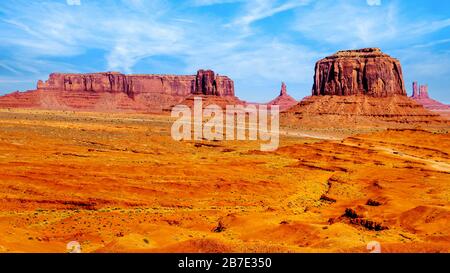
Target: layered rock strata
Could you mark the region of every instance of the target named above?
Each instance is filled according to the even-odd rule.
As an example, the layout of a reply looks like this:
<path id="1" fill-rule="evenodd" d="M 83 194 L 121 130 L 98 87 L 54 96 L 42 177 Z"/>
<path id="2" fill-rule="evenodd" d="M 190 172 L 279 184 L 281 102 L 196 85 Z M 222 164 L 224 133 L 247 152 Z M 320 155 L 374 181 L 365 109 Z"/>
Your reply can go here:
<path id="1" fill-rule="evenodd" d="M 401 66 L 399 60 L 393 58 L 386 54 L 382 53 L 380 49 L 376 48 L 364 48 L 366 49 L 340 51 L 331 56 L 326 57 L 316 63 L 312 95 L 337 95 L 341 96 L 356 95 L 368 95 L 374 97 L 385 97 L 395 95 L 401 95 L 406 96 L 406 92 L 403 79 Z"/>
<path id="2" fill-rule="evenodd" d="M 302 126 L 342 128 L 365 127 L 369 128 L 378 127 L 390 127 L 433 126 L 449 128 L 449 121 L 426 109 L 420 104 L 407 96 L 404 85 L 401 66 L 399 61 L 383 53 L 376 48 L 340 51 L 333 55 L 316 62 L 312 96 L 304 98 L 300 103 L 290 109 L 282 115 L 282 124 L 289 126 Z"/>
<path id="3" fill-rule="evenodd" d="M 24 92 L 17 92 L 0 97 L 0 107 L 23 108 L 62 109 L 105 111 L 133 111 L 160 112 L 194 94 L 234 98 L 234 83 L 229 77 L 216 75 L 212 70 L 199 70 L 196 75 L 157 75 L 151 74 L 127 75 L 115 72 L 80 74 L 52 73 L 47 81 L 38 81 L 36 90 Z"/>

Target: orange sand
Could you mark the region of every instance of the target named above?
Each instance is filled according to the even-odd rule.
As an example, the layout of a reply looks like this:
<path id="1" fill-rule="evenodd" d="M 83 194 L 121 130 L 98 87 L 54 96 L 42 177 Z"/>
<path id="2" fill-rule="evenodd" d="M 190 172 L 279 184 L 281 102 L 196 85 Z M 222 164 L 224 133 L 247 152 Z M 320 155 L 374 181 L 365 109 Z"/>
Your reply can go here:
<path id="1" fill-rule="evenodd" d="M 0 252 L 65 252 L 67 243 L 74 240 L 79 241 L 84 252 L 366 252 L 367 242 L 380 241 L 383 252 L 450 252 L 450 134 L 416 130 L 388 130 L 345 137 L 339 132 L 294 132 L 281 138 L 281 147 L 275 152 L 259 152 L 259 142 L 175 142 L 170 137 L 170 118 L 163 116 L 60 112 L 25 110 L 0 110 L 0 242 Z M 381 231 L 371 230 L 343 215 L 349 207 L 361 218 L 389 228 Z M 366 205 L 370 198 L 373 205 Z"/>

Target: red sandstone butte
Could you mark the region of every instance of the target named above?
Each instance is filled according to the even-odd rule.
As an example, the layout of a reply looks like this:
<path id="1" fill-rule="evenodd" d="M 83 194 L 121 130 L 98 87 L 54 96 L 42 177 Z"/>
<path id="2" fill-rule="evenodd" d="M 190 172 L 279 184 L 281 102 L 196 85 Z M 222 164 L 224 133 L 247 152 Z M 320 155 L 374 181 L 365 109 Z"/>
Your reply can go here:
<path id="1" fill-rule="evenodd" d="M 417 82 L 413 82 L 413 94 L 411 98 L 428 109 L 434 111 L 441 112 L 441 111 L 445 112 L 449 112 L 450 110 L 450 106 L 442 103 L 429 97 L 428 89 L 428 85 L 420 85 L 420 88 Z"/>
<path id="2" fill-rule="evenodd" d="M 283 81 L 282 83 L 280 93 L 280 95 L 273 100 L 268 103 L 268 105 L 279 105 L 279 107 L 280 111 L 284 111 L 290 108 L 298 103 L 294 98 L 289 95 L 288 96 L 286 85 Z"/>
<path id="3" fill-rule="evenodd" d="M 281 124 L 289 126 L 339 128 L 354 128 L 359 126 L 363 127 L 406 128 L 413 126 L 432 126 L 448 128 L 450 122 L 437 114 L 430 111 L 406 95 L 400 62 L 383 53 L 378 49 L 371 48 L 367 49 L 341 51 L 316 63 L 315 74 L 312 96 L 306 97 L 299 103 L 281 114 Z"/>
<path id="4" fill-rule="evenodd" d="M 227 96 L 234 96 L 234 83 L 227 77 L 220 76 L 215 74 L 212 70 L 199 70 L 196 77 L 195 90 L 191 93 L 202 95 Z"/>
<path id="5" fill-rule="evenodd" d="M 150 74 L 132 75 L 126 75 L 115 72 L 98 73 L 88 74 L 63 74 L 53 73 L 45 83 L 41 81 L 38 82 L 38 90 L 77 91 L 119 93 L 126 93 L 130 98 L 140 94 L 151 93 L 161 93 L 169 95 L 182 96 L 187 96 L 191 94 L 198 94 L 224 96 L 234 96 L 234 84 L 232 80 L 225 76 L 218 76 L 211 70 L 199 70 L 197 75 L 154 75 Z"/>
<path id="6" fill-rule="evenodd" d="M 104 111 L 131 111 L 160 112 L 175 104 L 179 103 L 192 94 L 200 94 L 208 96 L 234 97 L 234 83 L 229 77 L 216 75 L 212 70 L 199 70 L 197 75 L 161 75 L 151 74 L 127 75 L 115 72 L 80 74 L 52 73 L 47 81 L 38 81 L 36 90 L 25 92 L 18 92 L 0 97 L 0 107 L 23 108 L 62 109 Z"/>
<path id="7" fill-rule="evenodd" d="M 377 48 L 364 48 L 366 49 L 340 51 L 317 62 L 315 68 L 314 83 L 312 93 L 314 95 L 369 95 L 375 97 L 385 97 L 393 95 L 399 95 L 406 96 L 406 91 L 403 79 L 401 66 L 399 61 L 382 52 Z"/>

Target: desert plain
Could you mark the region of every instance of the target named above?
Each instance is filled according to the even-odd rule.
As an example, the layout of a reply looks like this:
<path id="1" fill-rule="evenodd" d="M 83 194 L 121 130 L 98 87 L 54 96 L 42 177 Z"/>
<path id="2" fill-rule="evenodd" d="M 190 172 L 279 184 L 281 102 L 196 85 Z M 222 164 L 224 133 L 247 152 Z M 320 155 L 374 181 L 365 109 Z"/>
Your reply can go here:
<path id="1" fill-rule="evenodd" d="M 0 114 L 0 234 L 0 252 L 66 252 L 67 242 L 79 241 L 83 252 L 368 252 L 367 244 L 372 241 L 379 242 L 383 252 L 450 252 L 450 136 L 447 129 L 385 129 L 281 128 L 280 147 L 274 152 L 261 152 L 257 141 L 174 141 L 170 134 L 172 117 L 163 115 L 8 109 L 1 109 Z"/>

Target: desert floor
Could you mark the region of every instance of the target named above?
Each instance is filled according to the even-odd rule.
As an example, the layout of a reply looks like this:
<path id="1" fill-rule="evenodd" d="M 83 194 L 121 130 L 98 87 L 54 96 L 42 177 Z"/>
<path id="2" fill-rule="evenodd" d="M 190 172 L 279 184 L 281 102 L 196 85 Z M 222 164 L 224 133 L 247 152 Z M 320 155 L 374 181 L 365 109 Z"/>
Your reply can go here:
<path id="1" fill-rule="evenodd" d="M 385 130 L 377 132 L 301 130 L 294 132 L 283 131 L 279 149 L 274 152 L 259 152 L 259 142 L 242 141 L 176 142 L 170 136 L 170 117 L 152 115 L 58 112 L 27 110 L 0 110 L 0 234 L 0 252 L 66 252 L 66 244 L 74 240 L 80 242 L 83 252 L 366 252 L 369 241 L 379 241 L 383 252 L 450 252 L 450 134 L 417 130 Z"/>

